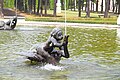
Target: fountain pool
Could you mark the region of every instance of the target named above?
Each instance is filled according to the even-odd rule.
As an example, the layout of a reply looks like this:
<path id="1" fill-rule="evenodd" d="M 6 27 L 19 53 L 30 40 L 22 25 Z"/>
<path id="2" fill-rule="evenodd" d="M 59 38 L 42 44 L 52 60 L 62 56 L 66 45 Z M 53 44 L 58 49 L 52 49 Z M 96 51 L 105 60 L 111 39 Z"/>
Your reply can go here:
<path id="1" fill-rule="evenodd" d="M 31 64 L 29 60 L 25 59 L 25 57 L 15 54 L 22 51 L 27 51 L 35 44 L 46 41 L 53 27 L 35 27 L 28 26 L 23 28 L 23 26 L 19 26 L 14 30 L 10 31 L 2 30 L 0 32 L 0 80 L 119 80 L 120 78 L 120 40 L 118 35 L 117 37 L 118 31 L 117 29 L 106 29 L 98 28 L 100 29 L 88 28 L 73 28 L 71 27 L 67 28 L 67 34 L 70 35 L 69 40 L 69 44 L 68 46 L 70 54 L 70 58 L 68 59 L 62 58 L 59 65 L 55 66 L 48 64 L 44 65 L 36 63 L 37 64 Z"/>

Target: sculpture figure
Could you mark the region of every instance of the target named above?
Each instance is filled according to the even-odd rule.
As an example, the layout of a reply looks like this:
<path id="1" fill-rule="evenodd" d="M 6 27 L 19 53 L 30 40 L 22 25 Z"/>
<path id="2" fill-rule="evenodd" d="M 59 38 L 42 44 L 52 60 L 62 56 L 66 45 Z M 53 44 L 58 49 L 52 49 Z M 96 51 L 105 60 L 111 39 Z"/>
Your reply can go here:
<path id="1" fill-rule="evenodd" d="M 15 28 L 17 23 L 17 17 L 13 17 L 15 18 L 8 20 L 10 21 L 4 22 L 5 21 L 0 21 L 0 30 L 11 30 Z"/>
<path id="2" fill-rule="evenodd" d="M 61 29 L 57 28 L 54 28 L 51 33 L 50 36 L 46 42 L 42 43 L 35 48 L 32 52 L 33 55 L 31 56 L 27 56 L 28 59 L 32 61 L 36 61 L 45 63 L 46 62 L 47 63 L 54 64 L 54 65 L 58 63 L 59 63 L 59 62 L 61 58 L 62 57 L 69 58 L 69 53 L 67 48 L 68 42 L 68 37 L 70 36 L 65 36 L 63 42 L 61 42 L 63 38 L 63 35 Z M 59 50 L 57 49 L 55 48 L 59 48 Z"/>

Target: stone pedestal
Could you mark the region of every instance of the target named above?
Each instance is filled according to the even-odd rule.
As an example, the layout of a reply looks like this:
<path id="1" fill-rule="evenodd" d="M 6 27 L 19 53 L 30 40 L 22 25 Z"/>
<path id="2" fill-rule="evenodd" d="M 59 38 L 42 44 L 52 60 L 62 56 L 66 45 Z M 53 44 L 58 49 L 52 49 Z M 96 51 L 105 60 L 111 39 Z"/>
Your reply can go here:
<path id="1" fill-rule="evenodd" d="M 120 26 L 120 13 L 117 19 L 117 25 Z"/>
<path id="2" fill-rule="evenodd" d="M 58 11 L 55 12 L 60 13 L 61 13 L 61 4 L 60 0 L 58 0 L 56 6 L 57 6 L 56 10 Z"/>

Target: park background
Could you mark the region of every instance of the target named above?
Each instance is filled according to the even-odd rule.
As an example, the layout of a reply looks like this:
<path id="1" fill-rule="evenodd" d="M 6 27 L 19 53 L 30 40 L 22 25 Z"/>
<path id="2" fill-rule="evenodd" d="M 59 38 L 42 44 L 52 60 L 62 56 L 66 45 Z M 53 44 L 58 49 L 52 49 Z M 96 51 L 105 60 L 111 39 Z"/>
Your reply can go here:
<path id="1" fill-rule="evenodd" d="M 66 6 L 67 22 L 82 23 L 88 23 L 105 24 L 116 24 L 117 22 L 117 18 L 120 12 L 120 1 L 118 0 L 66 0 Z M 0 14 L 2 18 L 4 16 L 11 13 L 5 10 L 8 9 L 14 12 L 16 12 L 16 7 L 17 9 L 17 14 L 20 14 L 25 17 L 25 20 L 32 21 L 38 21 L 55 22 L 64 22 L 65 18 L 65 0 L 0 0 L 1 5 Z M 59 12 L 58 10 L 58 6 L 59 7 L 61 8 Z"/>
<path id="2" fill-rule="evenodd" d="M 13 0 L 0 0 L 3 5 L 0 8 L 1 12 L 1 19 L 3 18 L 4 19 L 9 16 L 15 16 L 16 14 L 16 9 L 17 7 L 17 9 L 18 21 L 19 21 L 20 16 L 24 16 L 26 21 L 22 21 L 28 24 L 25 25 L 18 22 L 17 25 L 17 27 L 13 30 L 9 31 L 3 30 L 0 31 L 0 80 L 120 80 L 120 28 L 115 25 L 113 25 L 112 29 L 109 24 L 116 24 L 119 13 L 120 8 L 119 7 L 119 2 L 116 2 L 116 0 L 101 0 L 93 1 L 88 0 L 87 3 L 94 5 L 94 6 L 91 11 L 91 6 L 87 7 L 86 6 L 86 1 L 84 1 L 84 6 L 83 9 L 78 7 L 78 0 L 66 0 L 67 6 L 66 4 L 67 9 L 66 14 L 67 12 L 67 24 L 72 21 L 72 26 L 75 22 L 75 24 L 80 23 L 88 23 L 90 24 L 85 25 L 88 27 L 83 26 L 81 26 L 85 28 L 81 28 L 78 24 L 77 28 L 73 26 L 72 27 L 67 26 L 67 34 L 71 36 L 69 38 L 69 42 L 68 46 L 70 54 L 70 58 L 68 59 L 62 59 L 59 65 L 63 67 L 63 70 L 55 70 L 54 68 L 50 71 L 45 69 L 41 69 L 41 68 L 40 64 L 31 64 L 29 60 L 28 62 L 23 56 L 16 55 L 16 53 L 18 53 L 22 51 L 27 51 L 35 44 L 46 41 L 47 40 L 50 33 L 53 28 L 49 25 L 40 27 L 43 23 L 50 23 L 57 24 L 54 22 L 64 22 L 65 18 L 65 14 L 64 5 L 62 5 L 62 0 L 61 1 L 61 9 L 62 7 L 61 13 L 57 13 L 57 7 L 54 7 L 54 2 L 55 0 L 49 1 L 50 4 L 48 5 L 46 9 L 45 10 L 45 5 L 40 5 L 44 3 L 42 2 L 38 5 L 38 1 L 42 1 L 41 0 L 17 0 L 19 4 L 18 3 L 16 7 L 16 2 Z M 101 5 L 102 1 L 103 1 L 104 6 L 102 10 Z M 34 7 L 33 1 L 36 1 L 36 5 Z M 111 3 L 113 3 L 114 1 L 114 7 L 112 7 Z M 100 25 L 99 27 L 93 27 L 95 23 L 95 26 Z M 104 15 L 108 14 L 107 19 Z M 42 6 L 43 8 L 42 10 L 39 6 Z M 105 2 L 106 1 L 106 3 L 108 6 L 105 6 Z M 110 1 L 109 5 L 108 5 L 108 1 Z M 36 23 L 38 23 L 38 26 L 36 26 Z M 64 29 L 64 26 L 60 28 Z M 107 24 L 108 27 L 104 26 Z M 57 26 L 58 27 L 60 25 L 56 25 L 55 27 Z M 103 15 L 99 17 L 98 15 Z M 93 23 L 92 26 L 91 25 L 90 23 Z M 42 22 L 42 21 L 46 21 L 47 22 Z M 55 6 L 57 3 L 55 2 Z M 81 3 L 81 7 L 82 5 L 83 3 Z M 99 4 L 98 6 L 97 8 L 97 4 Z M 46 69 L 49 69 L 49 65 L 48 68 Z M 68 2 L 71 1 L 73 2 Z M 45 13 L 46 10 L 46 15 Z"/>

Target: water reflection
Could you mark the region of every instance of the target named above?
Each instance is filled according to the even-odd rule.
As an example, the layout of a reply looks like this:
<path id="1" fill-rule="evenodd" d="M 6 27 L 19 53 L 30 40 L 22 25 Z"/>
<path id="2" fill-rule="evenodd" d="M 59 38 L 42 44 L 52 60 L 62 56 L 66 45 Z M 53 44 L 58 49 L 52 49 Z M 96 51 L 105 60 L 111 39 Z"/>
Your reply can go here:
<path id="1" fill-rule="evenodd" d="M 22 56 L 16 55 L 16 53 L 22 51 L 26 51 L 28 50 L 35 44 L 46 41 L 48 37 L 50 32 L 53 28 L 51 26 L 50 28 L 46 27 L 26 27 L 24 28 L 21 26 L 16 29 L 12 31 L 0 31 L 0 79 L 11 80 L 28 80 L 26 79 L 33 80 L 86 80 L 84 79 L 91 80 L 119 80 L 120 78 L 120 53 L 120 49 L 119 38 L 117 37 L 118 33 L 118 30 L 112 29 L 113 30 L 105 29 L 99 29 L 79 28 L 68 28 L 67 31 L 70 36 L 69 39 L 69 47 L 70 55 L 71 55 L 69 59 L 65 59 L 61 60 L 59 67 L 60 66 L 64 68 L 63 70 L 51 70 L 41 69 L 41 67 L 45 67 L 44 66 L 40 64 L 35 64 L 37 65 L 30 64 L 30 62 Z"/>

